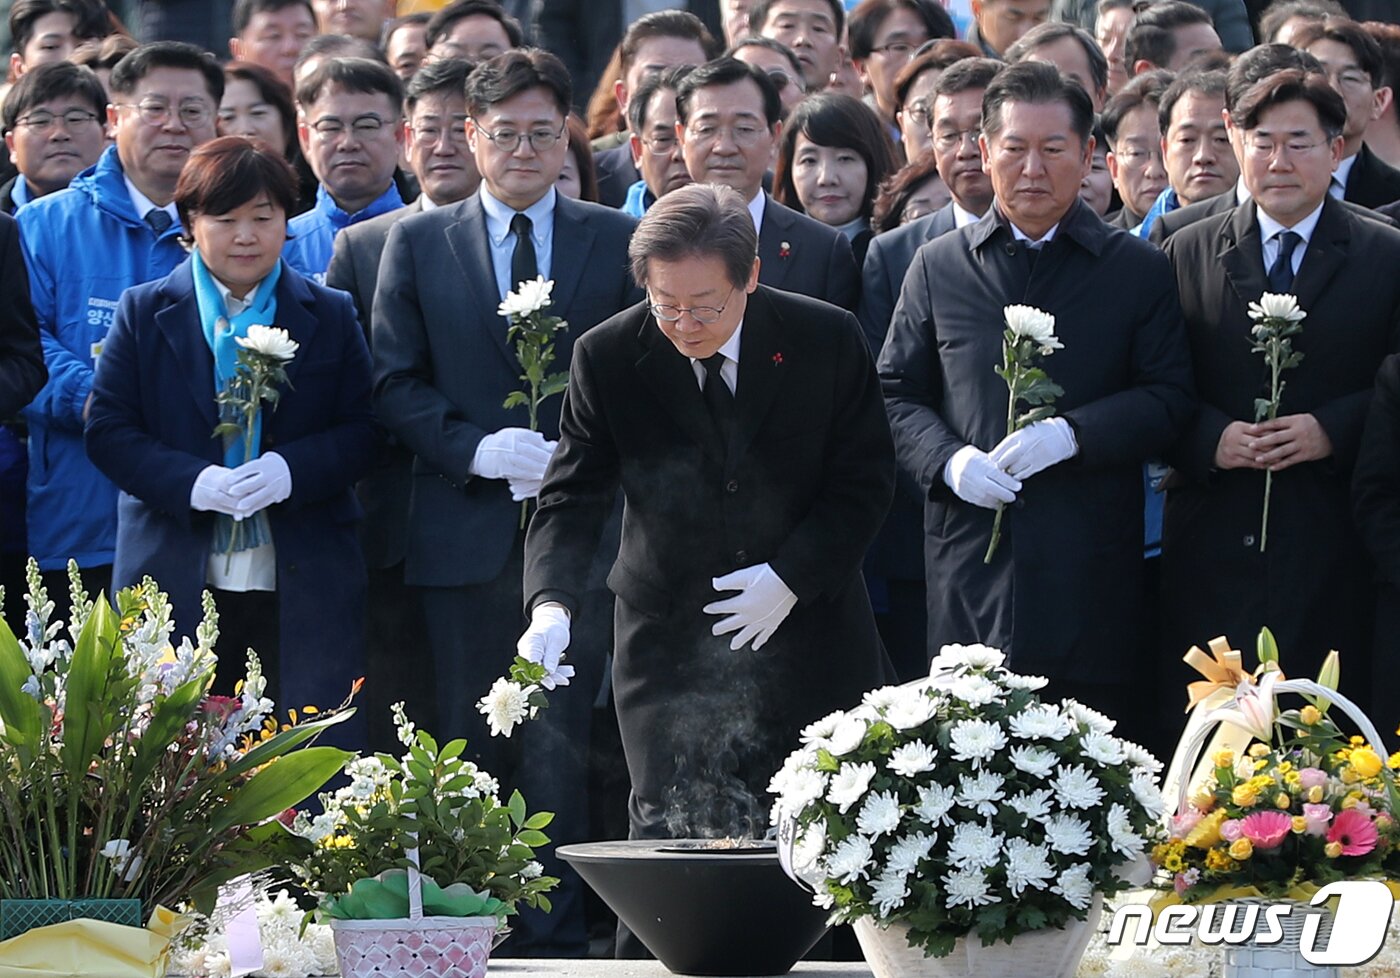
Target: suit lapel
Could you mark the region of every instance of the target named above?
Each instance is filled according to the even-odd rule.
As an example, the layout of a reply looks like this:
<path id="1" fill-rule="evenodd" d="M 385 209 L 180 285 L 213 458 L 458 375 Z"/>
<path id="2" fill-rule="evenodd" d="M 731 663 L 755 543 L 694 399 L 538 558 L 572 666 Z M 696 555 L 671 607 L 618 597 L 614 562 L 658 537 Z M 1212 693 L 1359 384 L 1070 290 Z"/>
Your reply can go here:
<path id="1" fill-rule="evenodd" d="M 1312 308 L 1335 274 L 1343 268 L 1349 251 L 1350 231 L 1343 206 L 1329 196 L 1325 201 L 1318 223 L 1309 241 L 1293 285 L 1293 291 L 1304 310 Z"/>
<path id="2" fill-rule="evenodd" d="M 519 370 L 519 363 L 507 339 L 507 324 L 496 312 L 499 299 L 484 212 L 477 194 L 460 203 L 459 219 L 448 225 L 444 232 L 450 250 L 469 288 L 464 303 L 464 320 L 477 319 L 488 332 L 513 373 Z M 473 295 L 479 297 L 474 304 L 469 299 Z"/>
<path id="3" fill-rule="evenodd" d="M 715 458 L 723 462 L 724 454 L 722 441 L 706 407 L 690 360 L 679 352 L 661 332 L 650 314 L 646 312 L 637 338 L 645 351 L 635 364 L 639 375 L 689 437 Z"/>
<path id="4" fill-rule="evenodd" d="M 298 354 L 287 364 L 286 369 L 289 386 L 294 386 L 296 376 L 300 369 L 318 326 L 318 321 L 313 311 L 314 298 L 302 279 L 284 262 L 282 277 L 277 285 L 277 300 L 276 325 L 287 330 L 291 338 L 299 344 Z"/>
<path id="5" fill-rule="evenodd" d="M 1263 266 L 1262 243 L 1258 227 L 1255 204 L 1251 200 L 1235 208 L 1232 216 L 1222 232 L 1222 249 L 1219 257 L 1225 272 L 1242 305 L 1257 301 L 1268 288 L 1267 274 Z"/>
<path id="6" fill-rule="evenodd" d="M 734 442 L 731 446 L 731 458 L 736 457 L 748 449 L 772 406 L 791 367 L 784 367 L 783 347 L 784 333 L 783 325 L 760 287 L 750 298 L 745 314 L 741 339 L 738 381 L 736 395 L 736 422 Z"/>
<path id="7" fill-rule="evenodd" d="M 570 306 L 589 260 L 591 250 L 596 234 L 581 218 L 572 202 L 560 194 L 555 203 L 551 269 L 554 286 L 552 293 L 552 309 L 561 316 Z"/>
<path id="8" fill-rule="evenodd" d="M 766 200 L 761 229 L 759 236 L 758 253 L 761 262 L 760 271 L 764 284 L 779 289 L 784 288 L 789 268 L 793 260 L 791 242 L 789 238 L 791 220 L 786 210 L 769 196 Z"/>
<path id="9" fill-rule="evenodd" d="M 203 332 L 193 281 L 186 264 L 182 281 L 177 274 L 173 276 L 168 290 L 163 290 L 163 295 L 176 300 L 157 311 L 154 317 L 155 323 L 173 350 L 186 384 L 201 415 L 206 421 L 211 432 L 217 423 L 215 400 L 213 356 Z"/>

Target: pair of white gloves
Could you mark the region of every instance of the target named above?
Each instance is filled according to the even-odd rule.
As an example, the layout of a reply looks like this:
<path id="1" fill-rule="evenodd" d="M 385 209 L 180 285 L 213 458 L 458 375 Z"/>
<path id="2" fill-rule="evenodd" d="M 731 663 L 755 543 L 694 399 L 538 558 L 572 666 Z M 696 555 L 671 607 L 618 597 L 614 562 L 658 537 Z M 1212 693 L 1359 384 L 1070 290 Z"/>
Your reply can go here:
<path id="1" fill-rule="evenodd" d="M 191 490 L 190 505 L 193 510 L 217 512 L 241 521 L 267 507 L 286 500 L 291 495 L 292 485 L 291 473 L 284 459 L 277 452 L 270 452 L 232 469 L 219 465 L 209 465 L 199 473 Z"/>
<path id="2" fill-rule="evenodd" d="M 488 479 L 503 479 L 508 482 L 513 500 L 518 502 L 538 496 L 546 468 L 559 442 L 546 440 L 541 433 L 523 428 L 505 428 L 484 436 L 478 444 L 470 468 L 473 475 Z"/>
<path id="3" fill-rule="evenodd" d="M 711 581 L 716 592 L 738 591 L 738 595 L 705 605 L 703 613 L 725 616 L 713 625 L 712 633 L 717 636 L 737 633 L 731 641 L 731 649 L 736 651 L 751 642 L 754 652 L 762 648 L 781 625 L 797 602 L 796 597 L 767 562 L 740 569 Z M 546 602 L 533 608 L 530 625 L 518 641 L 517 653 L 529 661 L 543 664 L 548 674 L 543 683 L 547 688 L 567 684 L 574 671 L 571 666 L 559 666 L 570 639 L 569 613 L 558 603 Z M 559 679 L 562 670 L 567 670 L 567 677 Z"/>
<path id="4" fill-rule="evenodd" d="M 970 445 L 962 447 L 946 463 L 943 475 L 944 481 L 958 497 L 971 504 L 988 509 L 1014 502 L 1024 480 L 1077 454 L 1078 446 L 1073 430 L 1068 421 L 1062 418 L 1053 418 L 1031 424 L 1007 436 L 989 453 Z"/>

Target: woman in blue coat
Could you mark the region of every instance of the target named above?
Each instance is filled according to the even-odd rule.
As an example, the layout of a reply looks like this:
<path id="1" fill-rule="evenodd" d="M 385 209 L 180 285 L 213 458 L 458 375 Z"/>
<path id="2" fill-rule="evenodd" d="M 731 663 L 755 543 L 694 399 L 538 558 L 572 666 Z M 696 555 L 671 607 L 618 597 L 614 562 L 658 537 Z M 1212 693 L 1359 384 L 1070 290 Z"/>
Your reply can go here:
<path id="1" fill-rule="evenodd" d="M 297 198 L 296 175 L 277 153 L 243 137 L 224 137 L 195 150 L 181 174 L 174 200 L 193 246 L 190 257 L 163 279 L 124 292 L 97 371 L 85 440 L 90 459 L 120 488 L 114 586 L 129 586 L 148 574 L 169 592 L 179 632 L 190 635 L 199 619 L 201 591 L 211 589 L 220 612 L 221 688 L 241 676 L 244 649 L 258 651 L 279 709 L 338 705 L 363 669 L 362 608 L 367 581 L 354 525 L 361 515 L 352 487 L 372 466 L 378 432 L 371 411 L 369 353 L 349 297 L 309 281 L 280 261 L 288 216 Z M 253 326 L 280 326 L 296 344 L 276 406 L 262 405 L 250 453 L 242 438 L 212 437 L 220 419 L 215 397 L 235 372 L 239 342 Z"/>

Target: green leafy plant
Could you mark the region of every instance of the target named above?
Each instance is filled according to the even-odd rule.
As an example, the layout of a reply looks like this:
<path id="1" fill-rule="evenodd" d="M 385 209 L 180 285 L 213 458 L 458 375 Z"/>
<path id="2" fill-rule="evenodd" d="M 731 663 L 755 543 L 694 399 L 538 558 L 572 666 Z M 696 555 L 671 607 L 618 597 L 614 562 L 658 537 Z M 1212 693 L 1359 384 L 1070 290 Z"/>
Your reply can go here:
<path id="1" fill-rule="evenodd" d="M 281 864 L 302 846 L 275 818 L 319 790 L 344 764 L 349 752 L 311 744 L 325 729 L 351 715 L 348 707 L 278 726 L 256 655 L 249 652 L 247 673 L 235 698 L 208 695 L 216 667 L 217 613 L 208 593 L 195 639 L 173 645 L 169 600 L 151 579 L 117 593 L 113 604 L 102 595 L 90 600 L 72 563 L 69 572 L 73 614 L 68 624 L 51 620 L 54 609 L 33 560 L 29 561 L 26 630 L 22 641 L 0 622 L 0 899 L 139 898 L 149 910 L 157 904 L 212 910 L 220 884 Z"/>

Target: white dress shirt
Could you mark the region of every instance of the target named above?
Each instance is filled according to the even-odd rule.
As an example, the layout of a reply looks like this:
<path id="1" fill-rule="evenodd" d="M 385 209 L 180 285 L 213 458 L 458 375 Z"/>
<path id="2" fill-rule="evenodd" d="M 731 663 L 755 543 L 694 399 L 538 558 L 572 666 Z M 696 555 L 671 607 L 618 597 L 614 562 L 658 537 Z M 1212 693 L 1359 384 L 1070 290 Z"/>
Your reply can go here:
<path id="1" fill-rule="evenodd" d="M 767 195 L 761 188 L 753 199 L 749 201 L 747 206 L 753 220 L 756 234 L 761 234 L 763 216 L 765 211 Z"/>
<path id="2" fill-rule="evenodd" d="M 1058 230 L 1058 222 L 1049 229 L 1038 239 L 1032 239 L 1012 222 L 1008 221 L 1016 241 L 1024 242 L 1035 248 L 1039 248 L 1053 240 Z"/>
<path id="3" fill-rule="evenodd" d="M 738 364 L 740 349 L 740 340 L 743 324 L 741 320 L 731 337 L 720 347 L 716 354 L 726 357 L 720 368 L 720 375 L 732 393 L 737 394 Z M 704 365 L 698 358 L 690 357 L 693 372 L 702 391 L 707 374 Z"/>
<path id="4" fill-rule="evenodd" d="M 510 282 L 512 260 L 517 241 L 509 226 L 517 212 L 493 196 L 483 181 L 480 192 L 496 283 L 502 301 L 517 283 Z M 551 186 L 542 198 L 522 211 L 532 222 L 531 237 L 535 250 L 538 273 L 547 280 L 551 280 L 552 262 L 553 217 L 558 192 Z"/>
<path id="5" fill-rule="evenodd" d="M 125 173 L 123 178 L 135 211 L 144 221 L 150 211 L 155 210 L 163 211 L 169 215 L 175 225 L 179 223 L 179 217 L 177 209 L 173 202 L 162 207 L 157 205 L 141 192 Z"/>
<path id="6" fill-rule="evenodd" d="M 1332 175 L 1332 181 L 1329 186 L 1329 195 L 1338 200 L 1344 200 L 1346 188 L 1350 173 L 1360 153 L 1342 159 Z"/>
<path id="7" fill-rule="evenodd" d="M 236 592 L 259 591 L 274 591 L 276 587 L 276 560 L 274 544 L 270 541 L 259 546 L 229 554 L 212 545 L 206 564 L 206 583 L 213 589 Z M 230 318 L 239 314 L 248 306 L 260 283 L 249 290 L 245 299 L 234 298 L 221 280 L 211 277 L 224 302 L 227 314 Z"/>
<path id="8" fill-rule="evenodd" d="M 981 219 L 979 216 L 961 207 L 955 199 L 951 201 L 955 226 L 956 230 L 975 223 Z"/>
<path id="9" fill-rule="evenodd" d="M 1264 268 L 1267 272 L 1279 254 L 1281 243 L 1278 237 L 1283 231 L 1292 231 L 1298 234 L 1302 240 L 1295 247 L 1291 256 L 1291 262 L 1294 275 L 1296 275 L 1302 262 L 1307 246 L 1319 220 L 1323 205 L 1320 204 L 1310 215 L 1291 227 L 1285 227 L 1271 217 L 1260 207 L 1256 212 L 1261 236 Z"/>

